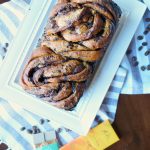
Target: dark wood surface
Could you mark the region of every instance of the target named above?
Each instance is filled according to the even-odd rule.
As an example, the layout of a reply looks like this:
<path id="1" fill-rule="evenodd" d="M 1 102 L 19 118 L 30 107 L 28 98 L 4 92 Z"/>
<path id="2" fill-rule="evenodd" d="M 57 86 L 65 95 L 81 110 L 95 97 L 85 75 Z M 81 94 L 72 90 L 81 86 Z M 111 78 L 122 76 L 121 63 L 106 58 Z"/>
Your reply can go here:
<path id="1" fill-rule="evenodd" d="M 116 118 L 114 124 L 113 122 L 113 126 L 115 130 L 119 136 L 120 137 L 120 141 L 109 148 L 106 150 L 150 150 L 150 95 L 139 95 L 135 96 L 121 95 L 119 101 Z"/>
<path id="2" fill-rule="evenodd" d="M 120 137 L 120 141 L 108 148 L 106 149 L 109 150 L 150 150 L 150 95 L 137 95 L 135 96 L 121 95 L 119 101 L 116 117 L 115 121 L 113 124 L 113 126 L 115 130 L 119 136 Z M 2 145 L 4 144 L 0 145 L 0 150 L 4 150 L 6 149 L 6 145 Z M 7 0 L 0 0 L 0 4 L 5 1 L 9 1 Z"/>
<path id="3" fill-rule="evenodd" d="M 8 0 L 0 0 L 0 4 L 6 2 L 10 0 Z"/>
<path id="4" fill-rule="evenodd" d="M 135 96 L 121 95 L 119 101 L 116 117 L 115 121 L 113 124 L 113 126 L 116 132 L 119 136 L 120 137 L 120 141 L 113 145 L 109 148 L 106 149 L 109 150 L 150 150 L 150 95 L 139 95 Z M 5 150 L 4 148 L 0 147 L 0 150 Z"/>

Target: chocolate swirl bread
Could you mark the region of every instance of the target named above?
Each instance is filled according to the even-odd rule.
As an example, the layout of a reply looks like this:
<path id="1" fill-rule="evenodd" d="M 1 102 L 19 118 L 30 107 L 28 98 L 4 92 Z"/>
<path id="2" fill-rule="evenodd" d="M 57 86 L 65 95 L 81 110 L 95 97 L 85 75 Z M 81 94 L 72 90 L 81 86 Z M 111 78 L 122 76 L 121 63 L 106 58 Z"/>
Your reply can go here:
<path id="1" fill-rule="evenodd" d="M 79 99 L 82 95 L 85 87 L 85 82 L 89 77 L 92 72 L 92 68 L 88 63 L 79 61 L 77 60 L 68 60 L 56 54 L 46 47 L 40 47 L 35 50 L 30 59 L 23 72 L 21 79 L 21 84 L 24 89 L 29 93 L 37 96 L 45 101 L 49 102 L 51 104 L 60 108 L 66 109 L 70 109 L 75 106 Z"/>
<path id="2" fill-rule="evenodd" d="M 119 8 L 115 3 L 110 0 L 78 0 L 73 0 L 69 3 L 60 1 L 60 3 L 55 6 L 51 14 L 50 13 L 50 18 L 46 27 L 45 38 L 41 44 L 51 48 L 54 52 L 63 56 L 75 59 L 79 59 L 83 61 L 93 62 L 101 59 L 114 33 L 121 14 L 121 10 Z"/>
<path id="3" fill-rule="evenodd" d="M 58 4 L 54 7 L 50 15 L 42 40 L 41 46 L 35 50 L 31 57 L 22 74 L 21 79 L 21 84 L 24 89 L 29 93 L 35 95 L 45 101 L 59 108 L 69 110 L 75 106 L 78 102 L 84 91 L 86 82 L 90 77 L 93 71 L 92 63 L 93 64 L 98 61 L 102 58 L 107 47 L 116 29 L 119 19 L 121 15 L 121 10 L 113 1 L 109 0 L 59 0 Z"/>

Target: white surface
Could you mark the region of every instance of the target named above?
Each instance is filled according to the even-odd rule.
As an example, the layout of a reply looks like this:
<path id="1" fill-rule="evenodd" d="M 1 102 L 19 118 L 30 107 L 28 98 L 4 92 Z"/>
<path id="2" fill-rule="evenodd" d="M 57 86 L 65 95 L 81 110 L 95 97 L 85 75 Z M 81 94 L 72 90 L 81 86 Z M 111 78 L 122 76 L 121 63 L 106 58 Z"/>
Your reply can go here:
<path id="1" fill-rule="evenodd" d="M 150 0 L 143 0 L 148 7 L 150 11 Z"/>
<path id="2" fill-rule="evenodd" d="M 79 103 L 74 111 L 70 112 L 65 111 L 54 107 L 40 100 L 39 99 L 24 92 L 18 83 L 20 75 L 20 71 L 24 68 L 24 64 L 28 61 L 29 57 L 36 45 L 38 40 L 42 33 L 51 8 L 53 5 L 50 0 L 46 0 L 40 1 L 33 0 L 30 13 L 27 16 L 20 30 L 20 31 L 7 55 L 3 65 L 0 71 L 0 96 L 9 101 L 14 102 L 20 105 L 26 109 L 44 117 L 57 122 L 63 126 L 72 130 L 79 134 L 83 135 L 87 134 L 99 108 L 103 100 L 112 81 L 115 74 L 132 38 L 145 11 L 145 5 L 137 1 L 121 0 L 116 0 L 119 6 L 124 10 L 129 13 L 122 26 L 118 27 L 118 31 L 114 37 L 112 42 L 92 81 L 90 85 L 85 92 Z"/>

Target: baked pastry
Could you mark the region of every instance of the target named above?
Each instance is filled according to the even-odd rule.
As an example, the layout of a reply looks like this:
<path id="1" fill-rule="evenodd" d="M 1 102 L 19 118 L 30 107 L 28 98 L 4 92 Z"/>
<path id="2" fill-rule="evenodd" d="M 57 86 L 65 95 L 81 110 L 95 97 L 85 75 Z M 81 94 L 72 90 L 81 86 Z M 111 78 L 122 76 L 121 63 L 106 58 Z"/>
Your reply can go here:
<path id="1" fill-rule="evenodd" d="M 30 59 L 23 72 L 20 83 L 21 83 L 22 87 L 29 93 L 37 96 L 45 101 L 49 102 L 51 104 L 60 108 L 66 109 L 70 109 L 75 106 L 82 94 L 85 86 L 85 82 L 90 76 L 92 72 L 92 68 L 88 63 L 79 61 L 77 60 L 69 60 L 65 59 L 51 51 L 49 48 L 45 47 L 40 47 L 35 50 Z"/>
<path id="2" fill-rule="evenodd" d="M 69 58 L 78 59 L 89 62 L 94 62 L 101 59 L 116 29 L 119 19 L 121 15 L 121 10 L 113 1 L 109 0 L 73 0 L 70 2 L 66 2 L 60 1 L 60 3 L 56 5 L 51 13 L 46 29 L 42 45 L 46 46 L 52 49 L 56 53 Z"/>
<path id="3" fill-rule="evenodd" d="M 31 94 L 35 95 L 45 101 L 59 108 L 69 110 L 74 107 L 78 102 L 84 91 L 86 82 L 91 76 L 93 71 L 93 64 L 98 61 L 102 58 L 109 44 L 116 29 L 119 19 L 121 15 L 121 10 L 113 1 L 109 0 L 59 0 L 57 5 L 53 8 L 42 38 L 42 42 L 40 47 L 35 50 L 31 57 L 22 74 L 20 82 L 25 91 Z"/>

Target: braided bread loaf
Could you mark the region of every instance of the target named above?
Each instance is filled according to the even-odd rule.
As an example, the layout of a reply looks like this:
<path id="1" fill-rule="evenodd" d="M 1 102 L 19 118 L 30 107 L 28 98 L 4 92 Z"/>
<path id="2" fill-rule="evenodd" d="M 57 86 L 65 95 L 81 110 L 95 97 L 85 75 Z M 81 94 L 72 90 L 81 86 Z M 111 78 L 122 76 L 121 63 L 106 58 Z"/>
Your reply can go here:
<path id="1" fill-rule="evenodd" d="M 69 110 L 74 107 L 78 102 L 83 93 L 85 86 L 86 81 L 89 79 L 93 71 L 93 65 L 91 65 L 102 58 L 107 47 L 116 29 L 117 24 L 121 15 L 121 10 L 115 3 L 110 0 L 59 0 L 58 4 L 54 7 L 52 11 L 46 27 L 42 40 L 41 46 L 35 50 L 25 68 L 21 77 L 21 84 L 24 89 L 29 93 L 35 95 L 40 98 L 59 108 Z"/>

